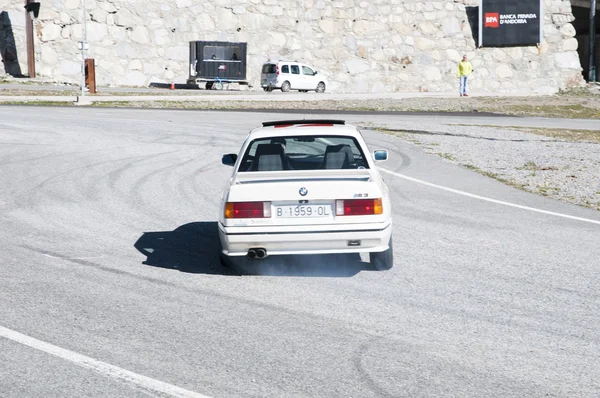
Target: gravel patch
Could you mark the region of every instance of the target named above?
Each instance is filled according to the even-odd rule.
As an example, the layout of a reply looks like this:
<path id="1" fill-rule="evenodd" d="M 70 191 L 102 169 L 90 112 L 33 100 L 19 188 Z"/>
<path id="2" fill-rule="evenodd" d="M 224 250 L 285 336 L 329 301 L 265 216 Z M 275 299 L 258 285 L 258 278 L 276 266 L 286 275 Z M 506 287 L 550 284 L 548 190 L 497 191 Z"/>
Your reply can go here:
<path id="1" fill-rule="evenodd" d="M 467 126 L 429 125 L 406 123 L 398 123 L 393 125 L 379 126 L 369 126 L 397 136 L 422 148 L 425 152 L 438 156 L 451 163 L 465 167 L 523 190 L 571 203 L 600 210 L 600 143 L 592 141 L 571 141 L 542 136 L 513 129 Z"/>

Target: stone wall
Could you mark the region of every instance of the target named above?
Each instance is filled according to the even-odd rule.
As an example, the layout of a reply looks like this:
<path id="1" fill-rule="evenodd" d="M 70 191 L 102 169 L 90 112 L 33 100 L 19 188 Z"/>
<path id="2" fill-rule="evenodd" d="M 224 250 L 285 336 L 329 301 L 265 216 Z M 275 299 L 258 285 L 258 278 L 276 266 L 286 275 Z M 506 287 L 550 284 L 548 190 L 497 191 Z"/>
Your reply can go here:
<path id="1" fill-rule="evenodd" d="M 476 70 L 471 81 L 471 89 L 478 91 L 510 91 L 554 92 L 560 88 L 581 84 L 582 79 L 570 1 L 544 0 L 544 41 L 537 47 L 489 48 L 477 49 L 473 32 L 476 28 L 478 0 L 432 1 L 392 0 L 177 0 L 85 0 L 88 12 L 87 29 L 89 56 L 97 60 L 97 81 L 99 85 L 145 86 L 152 82 L 184 82 L 188 76 L 189 40 L 239 41 L 248 43 L 248 77 L 254 88 L 259 89 L 260 64 L 270 59 L 295 59 L 311 64 L 328 77 L 330 91 L 345 92 L 444 91 L 456 90 L 456 65 L 464 53 L 468 55 Z M 82 40 L 82 0 L 42 0 L 41 12 L 35 26 L 38 75 L 58 81 L 76 83 L 80 81 L 81 55 L 76 42 Z M 7 4 L 0 9 L 9 11 L 18 37 L 19 60 L 22 71 L 27 71 L 24 43 L 24 16 L 22 0 L 0 0 Z"/>

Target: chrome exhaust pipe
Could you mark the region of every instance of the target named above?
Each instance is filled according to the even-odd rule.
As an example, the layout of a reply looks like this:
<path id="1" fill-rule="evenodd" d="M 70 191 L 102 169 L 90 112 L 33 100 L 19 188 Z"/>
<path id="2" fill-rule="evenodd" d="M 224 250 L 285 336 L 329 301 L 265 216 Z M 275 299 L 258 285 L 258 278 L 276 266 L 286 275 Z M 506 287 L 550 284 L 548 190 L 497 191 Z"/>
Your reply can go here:
<path id="1" fill-rule="evenodd" d="M 251 259 L 255 259 L 257 257 L 257 253 L 255 249 L 249 249 L 247 256 Z"/>
<path id="2" fill-rule="evenodd" d="M 262 259 L 266 257 L 267 255 L 267 253 L 265 249 L 261 248 L 257 249 L 256 250 L 256 257 L 260 259 Z"/>

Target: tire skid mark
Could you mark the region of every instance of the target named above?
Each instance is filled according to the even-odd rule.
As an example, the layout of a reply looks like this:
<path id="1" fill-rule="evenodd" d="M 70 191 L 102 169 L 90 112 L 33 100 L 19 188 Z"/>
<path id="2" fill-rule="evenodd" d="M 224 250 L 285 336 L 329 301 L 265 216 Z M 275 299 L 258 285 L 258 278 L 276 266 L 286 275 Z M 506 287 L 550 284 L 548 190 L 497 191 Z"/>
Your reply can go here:
<path id="1" fill-rule="evenodd" d="M 140 190 L 143 183 L 140 182 L 139 176 L 135 175 L 136 179 L 133 181 L 137 181 L 135 186 L 131 187 L 132 184 L 128 184 L 127 191 L 120 191 L 115 188 L 118 180 L 123 173 L 131 169 L 131 164 L 142 163 L 148 161 L 151 163 L 156 163 L 160 160 L 144 158 L 123 167 L 116 171 L 119 175 L 112 175 L 110 185 L 114 192 L 113 198 L 121 198 L 119 207 L 115 209 L 113 206 L 105 206 L 106 212 L 115 215 L 121 219 L 124 213 L 132 218 L 134 214 L 139 214 L 143 218 L 147 218 L 151 215 L 154 220 L 163 224 L 170 224 L 173 220 L 165 216 L 165 211 L 153 211 L 152 205 L 147 205 L 140 207 L 139 203 L 147 203 Z M 156 170 L 149 171 L 146 169 L 142 170 L 147 173 L 140 178 L 145 181 L 154 176 L 163 170 L 178 166 L 176 165 L 169 165 Z M 171 154 L 185 151 L 180 150 L 176 150 L 163 154 Z M 196 159 L 189 159 L 179 164 L 184 164 L 192 162 Z M 132 229 L 139 228 L 133 224 Z M 135 217 L 131 220 L 138 219 L 140 217 Z M 125 207 L 130 210 L 125 211 Z"/>
<path id="2" fill-rule="evenodd" d="M 76 172 L 92 169 L 95 167 L 103 165 L 112 163 L 116 161 L 120 161 L 137 158 L 135 157 L 129 157 L 116 160 L 114 159 L 95 163 L 73 168 L 57 174 L 51 177 L 49 177 L 29 188 L 25 192 L 26 198 L 24 199 L 25 203 L 29 205 L 33 205 L 33 201 L 35 197 L 39 192 L 38 191 L 42 190 L 45 185 L 59 178 L 70 174 Z"/>
<path id="3" fill-rule="evenodd" d="M 17 247 L 48 257 L 50 256 L 85 267 L 93 268 L 97 270 L 146 282 L 157 286 L 173 288 L 182 291 L 199 296 L 203 296 L 225 300 L 231 302 L 278 313 L 287 314 L 301 318 L 308 318 L 320 322 L 334 323 L 336 328 L 343 330 L 361 334 L 367 337 L 368 341 L 379 340 L 382 336 L 367 330 L 365 326 L 358 324 L 350 324 L 354 327 L 349 327 L 347 321 L 340 319 L 335 319 L 294 308 L 284 307 L 273 304 L 263 302 L 256 299 L 238 297 L 215 290 L 203 288 L 203 284 L 196 287 L 192 287 L 170 281 L 119 269 L 104 265 L 84 259 L 73 258 L 48 250 L 26 244 L 22 244 Z M 197 254 L 204 262 L 208 259 L 201 253 L 188 252 L 193 254 Z M 214 256 L 213 265 L 218 266 L 218 257 Z M 229 277 L 238 278 L 244 278 L 244 276 L 233 274 Z"/>
<path id="4" fill-rule="evenodd" d="M 215 162 L 202 163 L 197 170 L 193 172 L 191 177 L 182 176 L 177 184 L 179 193 L 187 202 L 192 203 L 198 199 L 198 197 L 207 198 L 206 190 L 198 189 L 196 188 L 200 185 L 196 183 L 196 179 L 194 176 L 198 174 L 198 170 L 204 169 L 204 170 L 217 168 L 218 164 Z M 216 203 L 215 197 L 219 196 L 215 194 L 214 187 L 210 188 L 214 188 L 209 191 L 213 194 L 210 197 L 209 202 Z M 193 193 L 189 193 L 189 190 L 185 189 L 190 186 Z"/>
<path id="5" fill-rule="evenodd" d="M 351 323 L 349 328 L 348 321 L 329 318 L 295 309 L 287 308 L 265 303 L 255 300 L 228 295 L 221 292 L 204 289 L 199 289 L 152 277 L 110 267 L 86 260 L 74 259 L 52 251 L 25 244 L 17 245 L 24 249 L 47 256 L 49 255 L 84 266 L 90 267 L 115 274 L 126 276 L 158 285 L 171 287 L 195 294 L 213 296 L 269 310 L 299 315 L 314 319 L 337 323 L 345 330 L 359 331 L 372 339 L 363 344 L 361 355 L 367 352 L 368 348 L 384 338 L 391 339 L 396 333 L 390 330 L 380 332 L 366 331 L 368 326 L 358 323 Z M 462 320 L 468 314 L 468 318 L 496 326 L 506 326 L 506 321 L 479 309 L 473 312 L 465 313 L 465 311 L 447 306 L 447 302 L 433 303 L 428 305 L 410 300 L 406 300 L 403 305 L 420 312 L 427 311 L 433 316 L 454 316 Z M 515 318 L 511 320 L 511 325 L 519 327 L 525 331 L 540 332 L 539 324 Z M 574 336 L 571 329 L 559 331 L 552 326 L 545 330 L 563 338 L 575 341 L 583 341 L 586 336 Z M 211 265 L 218 265 L 218 257 L 209 259 L 201 253 L 197 255 L 204 261 L 209 261 Z M 245 277 L 234 275 L 230 277 L 241 278 Z M 561 322 L 566 321 L 561 318 Z"/>
<path id="6" fill-rule="evenodd" d="M 52 144 L 34 143 L 14 142 L 10 142 L 2 141 L 0 144 L 5 145 L 10 145 L 29 146 L 45 146 L 47 147 L 58 146 L 58 144 Z"/>
<path id="7" fill-rule="evenodd" d="M 363 362 L 364 355 L 368 352 L 373 345 L 387 338 L 384 336 L 376 336 L 369 339 L 358 347 L 353 357 L 352 361 L 355 368 L 361 376 L 361 380 L 366 382 L 367 386 L 375 393 L 379 396 L 387 398 L 397 398 L 398 395 L 387 391 L 375 381 L 366 368 Z"/>
<path id="8" fill-rule="evenodd" d="M 137 199 L 143 202 L 143 198 L 140 196 L 140 192 L 142 192 L 142 187 L 147 184 L 150 179 L 155 178 L 160 178 L 160 174 L 164 173 L 166 171 L 176 169 L 186 164 L 197 161 L 197 158 L 194 158 L 186 160 L 177 164 L 173 164 L 165 166 L 161 168 L 153 170 L 152 173 L 148 174 L 137 180 L 133 186 L 130 191 L 134 192 Z M 166 187 L 166 184 L 161 185 Z"/>
<path id="9" fill-rule="evenodd" d="M 141 155 L 131 159 L 136 159 L 118 169 L 97 177 L 98 180 L 103 179 L 108 175 L 108 185 L 113 192 L 117 191 L 116 186 L 123 173 L 131 169 L 132 165 L 146 162 L 153 163 L 160 161 L 156 157 L 165 156 L 183 152 L 181 149 L 171 151 L 159 153 L 160 154 Z M 148 212 L 133 204 L 131 204 L 131 195 L 117 193 L 112 197 L 119 197 L 121 200 L 118 208 L 116 209 L 111 207 L 111 205 L 104 202 L 102 205 L 104 210 L 108 213 L 114 214 L 117 218 L 122 219 L 125 207 L 129 209 L 126 213 L 128 216 L 132 214 L 138 214 L 141 210 L 145 217 L 148 213 Z M 162 214 L 158 214 L 154 217 L 168 223 L 171 221 L 163 216 Z M 92 189 L 96 191 L 98 190 L 98 181 L 91 184 Z M 85 196 L 91 200 L 96 193 L 90 193 Z M 132 226 L 132 230 L 137 228 Z M 95 177 L 91 178 L 95 181 Z"/>
<path id="10" fill-rule="evenodd" d="M 152 144 L 175 145 L 185 145 L 190 146 L 190 145 L 203 147 L 207 146 L 208 142 L 206 137 L 201 138 L 184 133 L 172 134 L 165 133 L 165 134 L 155 139 L 146 142 Z M 169 140 L 177 139 L 178 138 L 184 138 L 189 140 L 185 142 L 171 141 L 166 141 Z"/>
<path id="11" fill-rule="evenodd" d="M 219 187 L 212 186 L 210 190 L 197 189 L 198 186 L 202 186 L 198 182 L 199 176 L 206 173 L 220 168 L 221 164 L 217 162 L 211 162 L 206 164 L 209 167 L 200 168 L 191 175 L 190 179 L 193 183 L 194 188 L 194 192 L 200 197 L 210 202 L 215 204 L 219 202 L 220 198 L 220 192 L 215 192 L 215 188 Z"/>
<path id="12" fill-rule="evenodd" d="M 10 137 L 11 135 L 17 138 L 22 139 L 28 136 L 32 130 L 23 128 L 21 124 L 10 125 L 7 129 L 6 125 L 1 127 L 1 129 L 4 129 L 3 135 Z M 64 135 L 62 132 L 55 131 L 53 130 L 49 130 L 47 124 L 41 123 L 36 129 L 36 134 L 42 134 L 49 137 L 60 137 Z M 32 143 L 30 145 L 56 145 L 54 144 L 50 144 Z M 14 144 L 20 144 L 29 145 L 30 143 L 25 143 L 19 141 Z"/>
<path id="13" fill-rule="evenodd" d="M 108 185 L 113 191 L 118 181 L 124 173 L 134 165 L 148 161 L 150 163 L 154 163 L 156 157 L 160 156 L 169 155 L 180 152 L 184 152 L 181 150 L 175 150 L 167 152 L 163 152 L 159 154 L 147 154 L 139 156 L 137 159 L 124 165 L 119 168 L 108 173 Z"/>
<path id="14" fill-rule="evenodd" d="M 49 177 L 30 188 L 25 192 L 30 192 L 35 191 L 42 190 L 45 185 L 59 178 L 75 172 L 93 169 L 93 168 L 107 164 L 142 158 L 146 158 L 149 156 L 146 154 L 142 155 L 139 155 L 104 161 L 73 168 L 60 173 L 53 176 Z M 160 156 L 173 153 L 179 151 L 170 151 L 170 152 L 155 154 L 151 156 Z M 27 197 L 32 200 L 34 194 L 28 194 Z M 27 203 L 31 204 L 30 199 Z M 87 194 L 86 197 L 90 197 Z"/>
<path id="15" fill-rule="evenodd" d="M 76 151 L 64 153 L 56 154 L 50 154 L 40 157 L 36 158 L 32 158 L 15 161 L 5 162 L 1 163 L 2 165 L 17 164 L 23 163 L 34 162 L 40 160 L 51 158 L 58 158 L 63 156 L 67 156 L 81 154 L 88 154 L 96 152 L 109 151 L 113 151 L 129 147 L 114 147 L 116 148 L 111 148 L 105 149 L 107 148 L 93 150 L 83 151 L 78 150 Z M 58 146 L 57 144 L 52 146 Z"/>

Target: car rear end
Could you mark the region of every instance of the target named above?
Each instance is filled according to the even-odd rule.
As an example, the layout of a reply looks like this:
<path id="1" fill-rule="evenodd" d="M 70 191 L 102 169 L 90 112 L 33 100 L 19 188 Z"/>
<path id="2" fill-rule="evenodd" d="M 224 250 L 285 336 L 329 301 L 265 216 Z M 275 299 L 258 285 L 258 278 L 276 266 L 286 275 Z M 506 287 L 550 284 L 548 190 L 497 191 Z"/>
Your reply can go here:
<path id="1" fill-rule="evenodd" d="M 274 63 L 266 63 L 262 65 L 261 76 L 261 85 L 264 89 L 268 89 L 279 88 L 278 82 L 279 72 L 278 64 Z"/>
<path id="2" fill-rule="evenodd" d="M 263 122 L 263 128 L 252 130 L 238 155 L 226 155 L 236 159 L 230 185 L 222 197 L 219 231 L 223 255 L 261 258 L 270 255 L 382 252 L 389 251 L 392 227 L 391 208 L 388 189 L 381 177 L 361 134 L 356 128 L 337 120 Z M 229 160 L 225 164 L 233 165 Z"/>
<path id="3" fill-rule="evenodd" d="M 371 175 L 371 170 L 336 170 L 305 173 L 297 173 L 292 177 L 284 173 L 251 173 L 238 175 L 226 198 L 220 224 L 220 234 L 224 254 L 231 256 L 263 257 L 269 255 L 379 252 L 387 249 L 391 234 L 391 208 L 385 186 L 375 181 Z"/>

